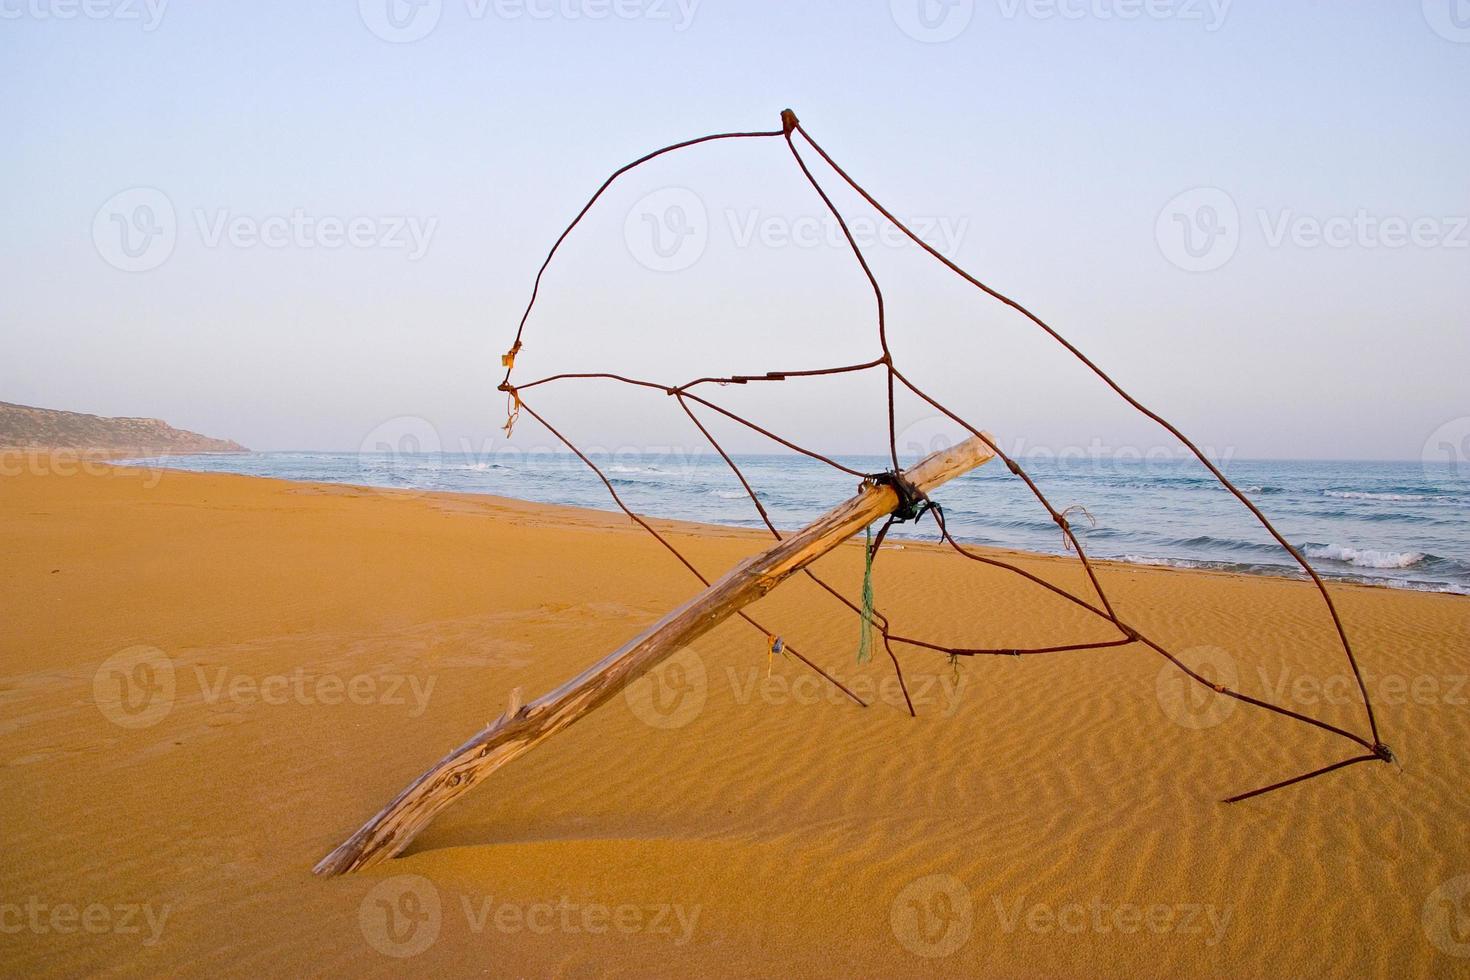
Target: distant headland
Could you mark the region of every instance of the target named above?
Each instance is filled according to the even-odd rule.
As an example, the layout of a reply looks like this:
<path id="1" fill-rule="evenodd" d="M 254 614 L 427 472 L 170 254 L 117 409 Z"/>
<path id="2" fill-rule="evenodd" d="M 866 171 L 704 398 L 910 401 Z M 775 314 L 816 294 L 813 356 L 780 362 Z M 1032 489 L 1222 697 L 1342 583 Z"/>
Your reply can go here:
<path id="1" fill-rule="evenodd" d="M 157 452 L 181 453 L 222 452 L 243 452 L 246 448 L 231 440 L 214 438 L 175 428 L 160 419 L 124 417 L 107 417 L 0 402 L 0 448 L 58 449 L 132 453 Z"/>

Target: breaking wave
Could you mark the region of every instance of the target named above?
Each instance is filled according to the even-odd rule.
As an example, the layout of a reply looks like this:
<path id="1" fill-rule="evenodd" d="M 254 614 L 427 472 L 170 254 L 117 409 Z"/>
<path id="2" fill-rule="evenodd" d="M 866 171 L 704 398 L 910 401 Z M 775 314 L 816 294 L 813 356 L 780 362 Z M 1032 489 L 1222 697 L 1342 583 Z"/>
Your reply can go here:
<path id="1" fill-rule="evenodd" d="M 1416 565 L 1425 560 L 1426 554 L 1419 552 L 1396 552 L 1353 548 L 1335 544 L 1317 545 L 1308 544 L 1303 551 L 1308 558 L 1318 558 L 1341 562 L 1361 567 L 1381 569 L 1405 569 Z"/>

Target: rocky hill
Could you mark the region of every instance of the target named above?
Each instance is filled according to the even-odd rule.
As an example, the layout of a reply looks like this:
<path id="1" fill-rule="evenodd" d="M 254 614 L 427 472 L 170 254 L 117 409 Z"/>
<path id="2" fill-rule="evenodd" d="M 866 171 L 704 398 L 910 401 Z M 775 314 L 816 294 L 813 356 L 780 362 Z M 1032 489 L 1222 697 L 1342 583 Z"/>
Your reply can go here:
<path id="1" fill-rule="evenodd" d="M 119 417 L 115 418 L 40 408 L 0 402 L 0 447 L 11 448 L 65 449 L 136 453 L 149 452 L 188 453 L 246 451 L 244 447 L 232 441 L 212 438 L 188 431 L 176 429 L 159 419 Z"/>

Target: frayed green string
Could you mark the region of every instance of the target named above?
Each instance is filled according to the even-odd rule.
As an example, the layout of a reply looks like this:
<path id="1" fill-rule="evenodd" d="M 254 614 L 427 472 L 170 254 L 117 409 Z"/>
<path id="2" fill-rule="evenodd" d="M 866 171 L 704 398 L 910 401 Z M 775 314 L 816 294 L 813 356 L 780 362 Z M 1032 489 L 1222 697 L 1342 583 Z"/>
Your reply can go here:
<path id="1" fill-rule="evenodd" d="M 873 556 L 871 524 L 866 528 L 865 569 L 862 590 L 862 598 L 860 640 L 856 661 L 861 664 L 868 662 L 871 656 L 872 636 L 872 627 L 874 615 L 874 599 L 872 579 Z"/>

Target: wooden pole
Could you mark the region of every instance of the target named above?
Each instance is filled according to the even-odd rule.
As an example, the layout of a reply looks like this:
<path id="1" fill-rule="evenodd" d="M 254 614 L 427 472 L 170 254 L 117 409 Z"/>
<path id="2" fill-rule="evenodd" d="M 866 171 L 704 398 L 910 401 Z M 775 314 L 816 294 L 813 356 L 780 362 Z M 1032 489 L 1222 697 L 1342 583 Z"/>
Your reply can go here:
<path id="1" fill-rule="evenodd" d="M 416 779 L 386 807 L 314 867 L 317 875 L 337 875 L 369 867 L 402 852 L 436 815 L 496 769 L 587 714 L 616 694 L 621 688 L 873 522 L 893 512 L 900 502 L 892 487 L 865 483 L 856 495 L 796 533 L 741 563 L 699 594 L 587 670 L 537 700 L 521 706 L 515 694 L 507 712 Z M 907 481 L 924 494 L 988 461 L 994 453 L 983 439 L 972 437 L 953 447 L 932 454 L 905 473 Z"/>

